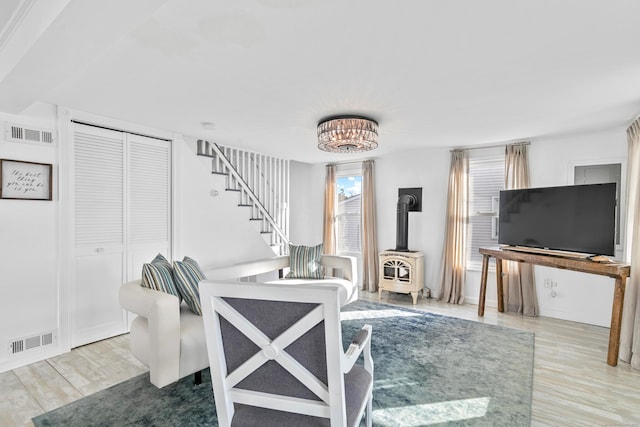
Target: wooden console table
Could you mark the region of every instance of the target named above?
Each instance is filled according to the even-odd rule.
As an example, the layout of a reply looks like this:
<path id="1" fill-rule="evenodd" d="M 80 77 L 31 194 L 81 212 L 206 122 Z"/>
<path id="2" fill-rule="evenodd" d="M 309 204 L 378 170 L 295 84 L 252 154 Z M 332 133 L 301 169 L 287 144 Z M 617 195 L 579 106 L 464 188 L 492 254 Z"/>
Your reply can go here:
<path id="1" fill-rule="evenodd" d="M 549 254 L 532 253 L 512 250 L 505 250 L 498 248 L 480 248 L 479 252 L 483 255 L 480 292 L 478 308 L 478 315 L 483 317 L 484 313 L 489 257 L 496 258 L 496 268 L 498 311 L 504 313 L 502 261 L 512 261 L 589 273 L 611 277 L 615 279 L 615 286 L 608 348 L 607 363 L 611 366 L 617 365 L 620 342 L 620 331 L 626 281 L 630 274 L 630 265 L 616 262 L 601 263 L 592 261 L 588 259 L 582 259 L 570 258 Z"/>

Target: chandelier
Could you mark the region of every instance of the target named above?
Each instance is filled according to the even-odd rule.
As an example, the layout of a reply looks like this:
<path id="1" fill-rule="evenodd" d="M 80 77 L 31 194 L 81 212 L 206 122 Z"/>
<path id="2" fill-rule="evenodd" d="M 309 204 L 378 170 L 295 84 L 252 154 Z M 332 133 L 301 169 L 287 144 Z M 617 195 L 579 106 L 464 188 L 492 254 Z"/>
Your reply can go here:
<path id="1" fill-rule="evenodd" d="M 317 132 L 319 149 L 325 151 L 337 153 L 352 153 L 372 150 L 378 147 L 378 122 L 369 118 L 358 116 L 334 116 L 322 120 L 318 123 Z"/>

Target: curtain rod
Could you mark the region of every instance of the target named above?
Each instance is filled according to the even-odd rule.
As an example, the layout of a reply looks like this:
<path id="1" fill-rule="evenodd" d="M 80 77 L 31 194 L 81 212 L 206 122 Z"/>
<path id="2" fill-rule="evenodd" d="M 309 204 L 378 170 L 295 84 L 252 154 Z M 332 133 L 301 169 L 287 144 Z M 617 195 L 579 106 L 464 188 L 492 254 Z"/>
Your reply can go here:
<path id="1" fill-rule="evenodd" d="M 364 160 L 354 161 L 348 161 L 334 162 L 330 162 L 326 164 L 328 165 L 343 165 L 356 164 L 360 164 L 366 161 L 372 161 L 375 159 L 362 159 Z"/>
<path id="2" fill-rule="evenodd" d="M 529 145 L 531 144 L 528 140 L 523 142 L 511 143 L 507 143 L 491 145 L 480 146 L 459 148 L 451 149 L 450 152 L 459 151 L 468 151 L 482 149 L 499 148 L 508 146 L 513 145 Z"/>

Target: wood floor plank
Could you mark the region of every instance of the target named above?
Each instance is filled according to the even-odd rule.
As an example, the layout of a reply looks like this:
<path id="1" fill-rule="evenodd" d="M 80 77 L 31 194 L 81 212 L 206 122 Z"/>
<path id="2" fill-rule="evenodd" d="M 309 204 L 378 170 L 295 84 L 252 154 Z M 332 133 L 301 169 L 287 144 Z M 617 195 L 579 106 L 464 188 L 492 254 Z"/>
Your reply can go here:
<path id="1" fill-rule="evenodd" d="M 2 398 L 0 401 L 0 426 L 19 427 L 33 425 L 30 420 L 35 416 L 45 412 L 44 408 L 40 406 L 37 401 L 26 387 L 22 383 L 13 371 L 0 373 L 0 387 Z"/>
<path id="2" fill-rule="evenodd" d="M 121 336 L 108 340 L 104 340 L 77 348 L 70 352 L 49 359 L 49 363 L 81 393 L 86 396 L 143 373 L 147 370 L 142 364 L 133 361 L 128 350 L 128 340 L 123 340 Z"/>
<path id="3" fill-rule="evenodd" d="M 62 376 L 46 361 L 42 361 L 33 364 L 18 368 L 13 371 L 21 382 L 44 410 L 49 411 L 79 399 L 84 396 Z"/>

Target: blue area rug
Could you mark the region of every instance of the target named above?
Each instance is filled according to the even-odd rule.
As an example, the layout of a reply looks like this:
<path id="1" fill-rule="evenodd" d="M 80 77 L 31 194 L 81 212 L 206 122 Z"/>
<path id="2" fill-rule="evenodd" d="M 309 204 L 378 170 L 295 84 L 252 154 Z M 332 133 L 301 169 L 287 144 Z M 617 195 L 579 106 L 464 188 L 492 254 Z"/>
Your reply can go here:
<path id="1" fill-rule="evenodd" d="M 374 425 L 391 427 L 436 425 L 449 426 L 529 426 L 530 422 L 534 337 L 532 333 L 368 302 L 358 301 L 343 308 L 343 337 L 346 345 L 365 322 L 373 326 L 372 351 L 375 365 L 374 402 Z M 209 370 L 203 372 L 203 385 L 195 386 L 191 376 L 159 390 L 148 382 L 148 374 L 144 374 L 72 403 L 34 418 L 34 426 L 217 426 Z"/>

